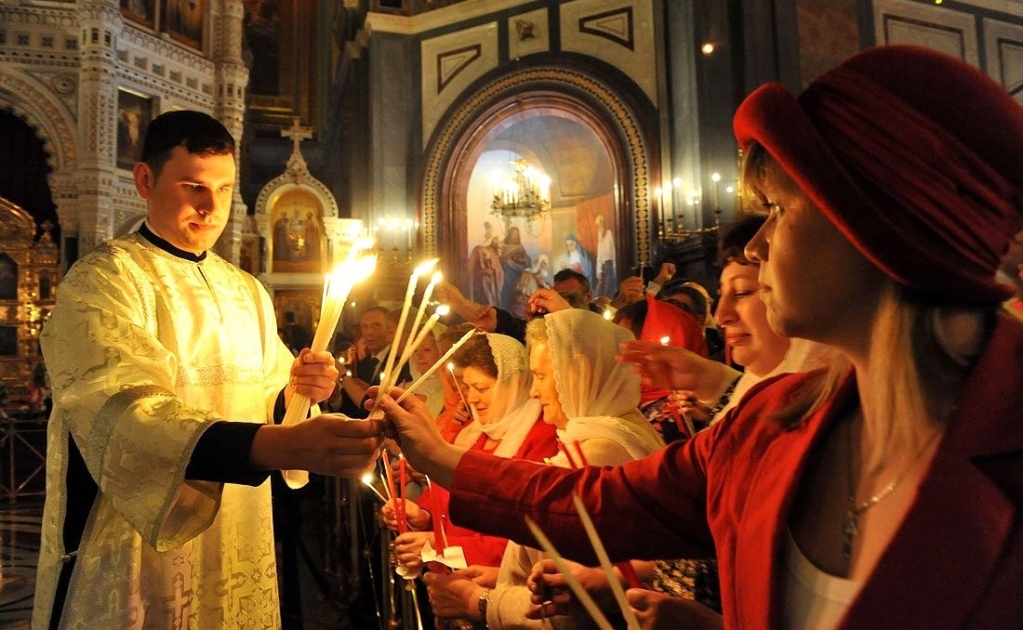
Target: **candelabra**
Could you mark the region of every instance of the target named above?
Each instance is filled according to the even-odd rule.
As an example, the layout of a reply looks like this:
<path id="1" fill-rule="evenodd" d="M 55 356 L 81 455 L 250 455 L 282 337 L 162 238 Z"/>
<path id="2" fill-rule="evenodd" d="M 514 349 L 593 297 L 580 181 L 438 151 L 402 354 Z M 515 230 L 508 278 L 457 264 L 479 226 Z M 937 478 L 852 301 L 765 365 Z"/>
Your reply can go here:
<path id="1" fill-rule="evenodd" d="M 687 209 L 692 208 L 694 213 L 703 206 L 703 194 L 694 188 L 686 193 L 682 204 L 682 183 L 678 177 L 655 191 L 662 219 L 658 226 L 658 238 L 661 243 L 680 244 L 693 239 L 714 235 L 721 239 L 721 225 L 720 184 L 722 177 L 717 171 L 711 175 L 711 207 L 714 218 L 712 226 L 686 227 L 685 218 Z M 724 188 L 727 195 L 735 194 L 736 186 L 729 185 Z"/>
<path id="2" fill-rule="evenodd" d="M 409 264 L 412 260 L 414 251 L 415 235 L 420 223 L 411 219 L 401 219 L 393 217 L 380 217 L 372 228 L 378 244 L 378 258 L 383 263 L 392 265 Z"/>
<path id="3" fill-rule="evenodd" d="M 509 175 L 499 175 L 494 178 L 494 192 L 491 206 L 492 214 L 505 218 L 525 218 L 530 221 L 550 210 L 550 188 L 551 178 L 524 159 L 512 161 L 513 173 Z"/>

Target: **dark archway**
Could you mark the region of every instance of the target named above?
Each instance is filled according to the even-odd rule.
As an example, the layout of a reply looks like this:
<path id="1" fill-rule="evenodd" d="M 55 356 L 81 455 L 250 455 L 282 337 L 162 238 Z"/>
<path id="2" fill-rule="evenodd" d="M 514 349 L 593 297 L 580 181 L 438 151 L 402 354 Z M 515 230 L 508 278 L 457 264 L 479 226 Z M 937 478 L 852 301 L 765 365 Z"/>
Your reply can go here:
<path id="1" fill-rule="evenodd" d="M 11 112 L 0 110 L 0 138 L 5 139 L 0 145 L 0 196 L 18 205 L 32 216 L 37 226 L 36 239 L 41 233 L 41 225 L 48 220 L 54 227 L 51 232 L 55 242 L 60 243 L 60 227 L 47 178 L 51 170 L 47 163 L 48 157 L 44 144 L 32 127 Z"/>

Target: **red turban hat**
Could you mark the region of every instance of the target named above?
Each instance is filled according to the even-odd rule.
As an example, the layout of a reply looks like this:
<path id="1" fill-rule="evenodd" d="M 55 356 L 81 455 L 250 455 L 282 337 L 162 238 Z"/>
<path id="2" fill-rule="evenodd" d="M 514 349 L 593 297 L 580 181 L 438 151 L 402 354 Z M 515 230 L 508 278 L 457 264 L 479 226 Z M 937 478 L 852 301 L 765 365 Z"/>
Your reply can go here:
<path id="1" fill-rule="evenodd" d="M 910 46 L 887 46 L 862 51 L 815 81 L 796 99 L 782 84 L 765 84 L 746 98 L 734 117 L 734 131 L 742 148 L 760 143 L 865 257 L 898 283 L 924 295 L 957 302 L 994 303 L 1011 296 L 1012 288 L 996 283 L 994 275 L 1011 239 L 1020 230 L 1023 205 L 1023 109 L 1000 85 L 966 63 L 933 51 Z"/>

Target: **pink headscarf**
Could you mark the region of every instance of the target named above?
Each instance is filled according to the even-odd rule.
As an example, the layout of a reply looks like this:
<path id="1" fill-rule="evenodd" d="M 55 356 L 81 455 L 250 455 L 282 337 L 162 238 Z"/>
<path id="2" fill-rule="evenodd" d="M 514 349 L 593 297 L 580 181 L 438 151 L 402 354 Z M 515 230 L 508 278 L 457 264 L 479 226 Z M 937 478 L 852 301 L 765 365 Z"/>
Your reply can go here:
<path id="1" fill-rule="evenodd" d="M 647 313 L 640 336 L 641 340 L 652 341 L 660 343 L 664 337 L 669 337 L 667 345 L 674 347 L 683 347 L 703 357 L 708 357 L 706 342 L 702 327 L 694 316 L 671 303 L 656 300 L 653 295 L 646 293 Z M 643 384 L 641 390 L 641 405 L 667 396 L 670 391 L 656 388 Z"/>

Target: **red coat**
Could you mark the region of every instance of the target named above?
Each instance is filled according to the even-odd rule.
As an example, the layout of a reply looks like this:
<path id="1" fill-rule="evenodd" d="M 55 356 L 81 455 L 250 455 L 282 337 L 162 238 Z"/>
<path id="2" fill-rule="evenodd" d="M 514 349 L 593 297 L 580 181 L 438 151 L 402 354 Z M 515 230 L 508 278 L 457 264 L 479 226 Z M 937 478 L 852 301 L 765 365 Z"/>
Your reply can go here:
<path id="1" fill-rule="evenodd" d="M 462 547 L 467 563 L 495 567 L 500 565 L 508 538 L 485 535 L 479 532 L 453 524 L 450 519 L 445 522 L 445 529 L 448 545 Z M 556 428 L 539 418 L 525 438 L 513 459 L 535 462 L 542 462 L 543 458 L 553 456 L 558 453 L 557 445 Z M 417 500 L 418 505 L 431 512 L 431 518 L 440 518 L 434 510 L 438 509 L 445 514 L 449 514 L 449 492 L 438 485 L 432 485 L 432 489 L 425 490 Z M 480 441 L 472 448 L 476 451 L 481 450 L 486 437 L 482 435 Z"/>
<path id="2" fill-rule="evenodd" d="M 757 419 L 778 408 L 787 395 L 806 381 L 806 375 L 791 375 L 754 390 L 727 419 L 689 441 L 673 444 L 652 456 L 611 469 L 570 470 L 499 461 L 472 452 L 463 457 L 455 473 L 451 507 L 455 521 L 533 545 L 522 516 L 531 515 L 563 554 L 592 565 L 596 562 L 570 500 L 573 488 L 584 498 L 613 559 L 696 557 L 717 547 L 724 615 L 728 628 L 779 628 L 782 598 L 779 579 L 783 569 L 781 546 L 791 505 L 813 446 L 857 393 L 851 377 L 833 401 L 797 429 L 786 432 Z M 908 514 L 851 607 L 841 627 L 906 630 L 912 628 L 1023 628 L 1023 323 L 1000 316 L 992 338 L 967 381 L 958 406 Z"/>

